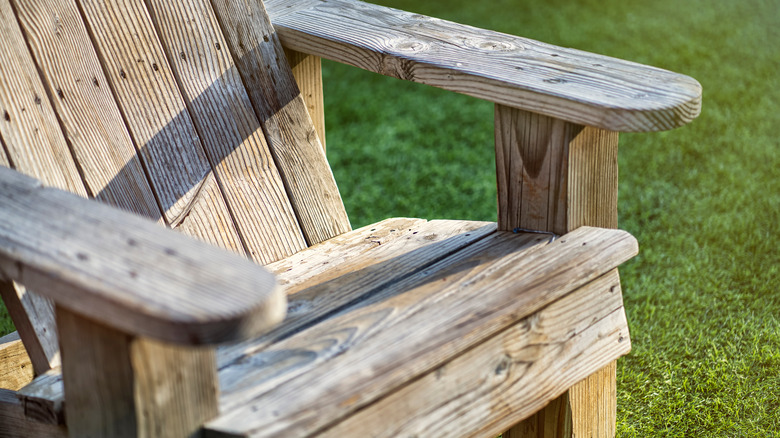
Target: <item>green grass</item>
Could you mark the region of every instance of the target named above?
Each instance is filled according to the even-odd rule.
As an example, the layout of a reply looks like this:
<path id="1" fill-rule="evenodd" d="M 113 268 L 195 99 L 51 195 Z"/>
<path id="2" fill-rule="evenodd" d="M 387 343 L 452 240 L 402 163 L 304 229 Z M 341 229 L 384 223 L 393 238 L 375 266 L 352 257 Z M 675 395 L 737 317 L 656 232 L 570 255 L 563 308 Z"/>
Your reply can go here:
<path id="1" fill-rule="evenodd" d="M 703 115 L 689 126 L 663 133 L 621 135 L 620 224 L 640 241 L 641 255 L 620 268 L 634 351 L 618 363 L 618 435 L 622 437 L 780 437 L 780 254 L 777 227 L 780 222 L 780 141 L 773 128 L 780 127 L 780 6 L 776 0 L 534 1 L 384 0 L 384 4 L 553 43 L 646 63 L 697 77 L 704 87 Z M 490 103 L 325 62 L 328 153 L 354 227 L 392 216 L 495 220 L 496 204 L 492 127 L 493 107 Z M 0 334 L 12 330 L 5 316 L 0 315 Z"/>
<path id="2" fill-rule="evenodd" d="M 641 254 L 621 269 L 634 351 L 618 364 L 618 436 L 747 437 L 780 436 L 780 255 L 777 227 L 780 222 L 780 142 L 774 128 L 780 127 L 780 4 L 775 1 L 562 1 L 497 0 L 492 2 L 387 0 L 378 3 L 674 70 L 698 78 L 704 89 L 703 115 L 690 125 L 668 133 L 622 134 L 620 146 L 620 224 L 640 241 Z M 495 220 L 496 210 L 492 136 L 492 105 L 478 100 L 329 63 L 325 64 L 328 153 L 354 226 L 360 226 L 390 216 Z"/>

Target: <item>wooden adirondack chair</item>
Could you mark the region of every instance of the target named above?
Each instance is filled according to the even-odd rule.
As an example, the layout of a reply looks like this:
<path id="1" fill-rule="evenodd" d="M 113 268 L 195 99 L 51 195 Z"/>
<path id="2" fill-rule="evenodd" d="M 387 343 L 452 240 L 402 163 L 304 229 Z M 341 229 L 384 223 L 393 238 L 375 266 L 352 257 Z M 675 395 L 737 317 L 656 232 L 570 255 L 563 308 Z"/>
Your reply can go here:
<path id="1" fill-rule="evenodd" d="M 493 436 L 511 428 L 504 436 L 612 436 L 615 422 L 615 360 L 631 349 L 616 267 L 637 252 L 635 240 L 617 228 L 617 131 L 659 131 L 683 125 L 699 115 L 701 89 L 694 79 L 662 70 L 350 0 L 182 1 L 0 0 L 0 290 L 23 343 L 14 334 L 2 341 L 0 375 L 8 388 L 0 391 L 0 436 L 349 436 Z M 497 223 L 397 218 L 352 231 L 325 156 L 320 57 L 494 101 L 499 210 Z"/>

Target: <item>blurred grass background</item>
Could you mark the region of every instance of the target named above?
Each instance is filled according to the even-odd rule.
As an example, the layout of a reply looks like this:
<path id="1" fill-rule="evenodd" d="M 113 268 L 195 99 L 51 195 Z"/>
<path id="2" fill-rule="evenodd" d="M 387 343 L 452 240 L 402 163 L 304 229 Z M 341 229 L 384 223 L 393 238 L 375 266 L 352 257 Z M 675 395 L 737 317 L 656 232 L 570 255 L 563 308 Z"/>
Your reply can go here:
<path id="1" fill-rule="evenodd" d="M 780 436 L 780 254 L 777 227 L 780 222 L 780 165 L 777 130 L 780 125 L 780 5 L 777 0 L 742 0 L 564 1 L 496 0 L 489 2 L 454 0 L 374 0 L 385 5 L 674 70 L 697 78 L 705 88 L 703 114 L 689 126 L 663 133 L 621 135 L 620 225 L 638 238 L 642 254 L 620 269 L 634 351 L 618 362 L 618 435 L 622 437 L 751 437 Z M 327 150 L 354 228 L 391 216 L 495 220 L 496 210 L 492 104 L 325 61 Z M 0 313 L 0 335 L 14 330 L 6 315 Z"/>
<path id="2" fill-rule="evenodd" d="M 780 437 L 780 254 L 777 228 L 780 223 L 780 168 L 778 130 L 780 126 L 780 2 L 756 0 L 551 1 L 503 0 L 480 2 L 457 0 L 374 0 L 385 5 L 669 69 L 695 77 L 704 85 L 703 113 L 693 124 L 670 132 L 620 135 L 620 226 L 639 238 L 641 255 L 620 268 L 634 351 L 618 362 L 618 437 Z M 496 206 L 492 104 L 328 62 L 324 64 L 328 153 L 354 228 L 391 216 L 496 220 Z"/>

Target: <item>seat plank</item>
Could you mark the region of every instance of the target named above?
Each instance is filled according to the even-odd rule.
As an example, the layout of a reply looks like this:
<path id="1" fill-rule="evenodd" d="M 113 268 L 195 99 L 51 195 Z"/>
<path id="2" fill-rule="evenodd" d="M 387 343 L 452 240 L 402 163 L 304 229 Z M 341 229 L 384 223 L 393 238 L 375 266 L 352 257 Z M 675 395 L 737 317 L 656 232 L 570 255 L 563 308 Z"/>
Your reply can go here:
<path id="1" fill-rule="evenodd" d="M 283 324 L 262 337 L 219 348 L 218 365 L 222 369 L 242 360 L 247 356 L 318 322 L 353 303 L 366 304 L 360 300 L 377 291 L 384 284 L 391 284 L 423 270 L 445 257 L 495 232 L 495 224 L 486 222 L 409 219 L 405 218 L 392 218 L 333 238 L 266 267 L 275 273 L 278 282 L 288 295 L 288 315 Z M 225 374 L 221 382 L 223 396 L 229 393 L 232 380 Z M 347 282 L 345 278 L 355 279 Z"/>
<path id="2" fill-rule="evenodd" d="M 631 62 L 572 49 L 562 48 L 529 39 L 486 30 L 354 0 L 266 0 L 265 4 L 285 46 L 290 49 L 334 60 L 386 75 L 434 86 L 579 124 L 622 132 L 665 130 L 684 125 L 699 115 L 701 106 L 701 86 L 697 81 L 687 76 Z"/>
<path id="3" fill-rule="evenodd" d="M 381 275 L 387 276 L 387 283 L 408 276 L 403 270 L 420 271 L 432 263 L 467 245 L 486 237 L 495 231 L 495 224 L 485 222 L 411 219 L 407 218 L 393 218 L 339 236 L 304 250 L 291 257 L 265 267 L 276 274 L 278 283 L 290 293 L 288 317 L 280 328 L 258 338 L 246 342 L 218 347 L 218 368 L 225 368 L 282 338 L 286 337 L 322 319 L 350 302 L 358 300 L 367 291 L 354 287 L 347 290 L 325 290 L 319 295 L 302 289 L 304 284 L 326 282 L 347 273 L 391 260 L 401 255 L 415 251 L 421 252 L 403 260 L 393 260 L 392 269 L 384 269 Z M 20 394 L 39 420 L 54 421 L 64 415 L 60 412 L 64 399 L 60 370 L 52 370 L 21 390 Z M 221 384 L 225 388 L 229 387 L 230 380 L 223 378 Z"/>
<path id="4" fill-rule="evenodd" d="M 594 372 L 610 361 L 629 352 L 630 344 L 617 271 L 611 272 L 536 313 L 520 321 L 502 333 L 383 399 L 362 409 L 331 428 L 317 433 L 318 437 L 358 438 L 362 437 L 389 438 L 401 436 L 424 436 L 431 431 L 449 436 L 468 437 L 483 437 L 496 436 L 517 422 L 537 411 L 572 385 Z"/>
<path id="5" fill-rule="evenodd" d="M 312 245 L 351 230 L 348 218 L 331 170 L 304 101 L 287 62 L 281 45 L 261 2 L 232 2 L 221 0 L 212 2 L 229 47 L 248 92 L 251 101 L 265 132 L 267 140 L 285 183 L 286 188 L 308 244 Z"/>
<path id="6" fill-rule="evenodd" d="M 261 264 L 267 264 L 288 256 L 307 246 L 257 118 L 210 5 L 207 1 L 194 0 L 173 2 L 157 0 L 149 2 L 150 10 L 161 40 L 212 165 L 223 186 L 223 191 L 251 258 Z"/>
<path id="7" fill-rule="evenodd" d="M 636 253 L 636 241 L 624 232 L 583 227 L 549 244 L 548 237 L 535 234 L 496 233 L 469 246 L 425 270 L 388 286 L 381 300 L 354 307 L 295 335 L 274 344 L 246 362 L 265 370 L 247 373 L 243 388 L 239 377 L 233 380 L 235 390 L 222 398 L 223 415 L 206 426 L 220 433 L 256 436 L 303 435 L 313 433 L 385 396 L 389 393 L 481 343 L 520 320 L 604 274 Z M 232 371 L 223 368 L 220 379 Z M 240 366 L 245 373 L 249 366 Z"/>
<path id="8" fill-rule="evenodd" d="M 131 134 L 139 149 L 168 224 L 216 245 L 238 252 L 244 252 L 243 246 L 191 118 L 143 1 L 104 2 L 83 0 L 80 5 L 105 71 Z"/>

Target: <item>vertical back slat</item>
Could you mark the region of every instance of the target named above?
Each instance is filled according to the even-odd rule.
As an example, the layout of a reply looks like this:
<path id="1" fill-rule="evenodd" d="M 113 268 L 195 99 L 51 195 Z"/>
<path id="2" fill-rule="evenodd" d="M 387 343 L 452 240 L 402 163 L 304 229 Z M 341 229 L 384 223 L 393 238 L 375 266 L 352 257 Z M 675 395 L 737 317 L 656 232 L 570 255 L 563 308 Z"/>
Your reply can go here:
<path id="1" fill-rule="evenodd" d="M 85 0 L 79 3 L 95 46 L 131 134 L 142 155 L 155 192 L 164 211 L 166 220 L 170 225 L 212 243 L 234 251 L 244 251 L 241 241 L 179 90 L 144 4 L 140 1 L 105 2 Z"/>
<path id="2" fill-rule="evenodd" d="M 258 262 L 266 264 L 290 255 L 306 247 L 306 243 L 285 191 L 281 178 L 268 148 L 259 122 L 255 114 L 208 1 L 181 1 L 153 0 L 148 2 L 152 17 L 195 124 L 200 134 L 208 156 L 223 187 L 223 191 L 251 257 Z"/>
<path id="3" fill-rule="evenodd" d="M 65 135 L 80 167 L 89 192 L 96 199 L 156 220 L 161 220 L 161 214 L 130 138 L 75 3 L 68 1 L 43 0 L 33 2 L 16 0 L 15 5 L 18 16 L 60 121 Z"/>
<path id="4" fill-rule="evenodd" d="M 283 178 L 289 196 L 308 243 L 314 244 L 350 230 L 349 221 L 330 168 L 312 122 L 284 54 L 282 47 L 261 2 L 249 2 L 225 0 L 213 0 L 212 3 L 229 47 L 265 133 L 270 147 Z"/>

